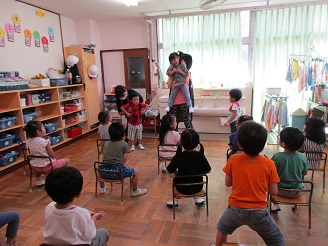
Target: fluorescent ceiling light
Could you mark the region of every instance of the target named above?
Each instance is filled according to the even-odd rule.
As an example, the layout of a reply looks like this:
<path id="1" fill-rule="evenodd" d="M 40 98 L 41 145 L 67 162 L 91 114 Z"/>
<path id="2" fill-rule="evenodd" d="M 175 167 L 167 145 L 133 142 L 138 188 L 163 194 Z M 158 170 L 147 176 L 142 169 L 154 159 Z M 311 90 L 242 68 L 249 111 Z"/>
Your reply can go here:
<path id="1" fill-rule="evenodd" d="M 138 6 L 138 4 L 139 0 L 119 0 L 128 6 L 130 7 L 131 6 Z"/>

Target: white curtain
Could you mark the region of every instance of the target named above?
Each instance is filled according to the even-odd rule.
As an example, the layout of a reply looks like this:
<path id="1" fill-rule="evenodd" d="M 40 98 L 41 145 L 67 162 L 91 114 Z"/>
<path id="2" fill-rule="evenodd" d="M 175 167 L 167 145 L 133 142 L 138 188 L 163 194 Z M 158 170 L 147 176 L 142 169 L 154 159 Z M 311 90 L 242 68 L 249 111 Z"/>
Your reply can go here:
<path id="1" fill-rule="evenodd" d="M 266 87 L 282 87 L 284 92 L 289 96 L 288 102 L 290 111 L 302 106 L 302 97 L 307 98 L 309 92 L 297 93 L 298 80 L 291 83 L 285 81 L 290 54 L 308 55 L 315 57 L 328 57 L 328 10 L 327 5 L 317 5 L 315 6 L 309 6 L 290 8 L 266 10 L 256 12 L 255 26 L 254 31 L 254 55 L 253 72 L 254 80 L 253 85 L 254 89 L 253 106 L 253 115 L 255 120 L 259 121 Z"/>
<path id="2" fill-rule="evenodd" d="M 240 12 L 232 13 L 209 15 L 170 18 L 162 20 L 162 38 L 163 50 L 160 64 L 164 73 L 169 65 L 168 57 L 171 52 L 180 51 L 192 55 L 193 59 L 193 65 L 191 69 L 193 82 L 194 86 L 199 87 L 214 87 L 223 84 L 239 83 L 241 75 L 238 71 L 238 67 L 241 61 L 241 29 Z"/>

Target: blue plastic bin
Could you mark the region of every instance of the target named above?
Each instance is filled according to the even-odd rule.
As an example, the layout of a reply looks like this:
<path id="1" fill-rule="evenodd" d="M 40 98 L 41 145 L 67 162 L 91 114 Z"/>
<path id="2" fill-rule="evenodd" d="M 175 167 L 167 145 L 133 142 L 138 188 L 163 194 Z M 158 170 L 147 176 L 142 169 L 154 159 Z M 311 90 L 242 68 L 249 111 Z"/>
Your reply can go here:
<path id="1" fill-rule="evenodd" d="M 47 125 L 45 125 L 46 134 L 47 133 L 48 133 L 56 131 L 58 128 L 58 122 L 55 122 L 51 123 L 47 123 Z"/>
<path id="2" fill-rule="evenodd" d="M 1 118 L 0 121 L 0 129 L 4 129 L 12 127 L 15 125 L 15 121 L 16 117 L 12 116 L 5 116 Z"/>
<path id="3" fill-rule="evenodd" d="M 15 135 L 11 134 L 9 134 L 1 133 L 0 136 L 0 148 L 4 148 L 13 144 L 13 140 L 15 139 Z"/>
<path id="4" fill-rule="evenodd" d="M 17 159 L 17 155 L 20 153 L 16 151 L 12 151 L 10 152 L 6 152 L 0 153 L 5 157 L 1 158 L 0 159 L 0 166 L 6 166 L 16 161 Z"/>
<path id="5" fill-rule="evenodd" d="M 58 135 L 53 134 L 55 135 L 50 136 L 49 140 L 50 140 L 51 145 L 54 145 L 59 143 L 59 141 L 60 143 L 62 139 L 62 135 L 58 134 Z"/>
<path id="6" fill-rule="evenodd" d="M 36 113 L 34 112 L 30 113 L 24 113 L 23 116 L 25 125 L 26 124 L 30 121 L 32 120 L 36 120 Z"/>

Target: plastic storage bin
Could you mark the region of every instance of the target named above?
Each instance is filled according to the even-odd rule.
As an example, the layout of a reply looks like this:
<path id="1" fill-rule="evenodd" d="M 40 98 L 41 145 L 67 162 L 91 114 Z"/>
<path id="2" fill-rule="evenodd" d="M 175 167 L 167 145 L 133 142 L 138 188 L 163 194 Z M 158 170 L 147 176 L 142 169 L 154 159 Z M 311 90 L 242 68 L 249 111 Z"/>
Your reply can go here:
<path id="1" fill-rule="evenodd" d="M 0 148 L 4 148 L 13 144 L 13 140 L 15 139 L 15 135 L 11 134 L 9 134 L 1 133 L 0 136 Z"/>
<path id="2" fill-rule="evenodd" d="M 6 166 L 16 161 L 17 159 L 17 155 L 20 153 L 16 151 L 12 151 L 10 152 L 2 152 L 1 155 L 4 156 L 0 158 L 0 166 Z"/>
<path id="3" fill-rule="evenodd" d="M 81 135 L 82 133 L 82 127 L 78 126 L 74 126 L 76 127 L 70 127 L 68 130 L 68 136 L 69 138 L 73 138 Z"/>
<path id="4" fill-rule="evenodd" d="M 64 77 L 62 78 L 50 79 L 50 86 L 63 86 L 68 85 L 68 78 Z"/>
<path id="5" fill-rule="evenodd" d="M 16 117 L 12 116 L 3 116 L 5 117 L 1 117 L 0 120 L 0 129 L 4 129 L 12 127 L 15 125 L 15 121 Z"/>
<path id="6" fill-rule="evenodd" d="M 25 125 L 26 124 L 30 121 L 32 120 L 36 120 L 36 113 L 34 112 L 30 112 L 32 113 L 24 113 L 23 116 Z"/>
<path id="7" fill-rule="evenodd" d="M 58 128 L 58 122 L 55 122 L 51 123 L 46 123 L 48 124 L 44 126 L 47 134 L 48 133 L 49 133 L 57 130 Z"/>
<path id="8" fill-rule="evenodd" d="M 50 136 L 49 140 L 50 140 L 51 145 L 53 145 L 57 144 L 62 141 L 62 135 L 58 134 L 58 135 L 53 134 L 55 135 Z"/>

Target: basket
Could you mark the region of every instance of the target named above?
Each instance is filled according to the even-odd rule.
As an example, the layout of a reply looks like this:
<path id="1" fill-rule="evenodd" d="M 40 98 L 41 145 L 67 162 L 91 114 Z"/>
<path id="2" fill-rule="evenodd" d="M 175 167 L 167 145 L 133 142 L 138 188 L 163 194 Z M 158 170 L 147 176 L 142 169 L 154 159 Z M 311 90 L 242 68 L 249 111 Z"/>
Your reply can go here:
<path id="1" fill-rule="evenodd" d="M 6 152 L 0 153 L 5 157 L 1 158 L 0 159 L 0 166 L 6 166 L 16 161 L 17 159 L 17 155 L 20 153 L 16 151 L 12 151 L 10 152 Z"/>
<path id="2" fill-rule="evenodd" d="M 15 135 L 11 134 L 9 134 L 1 133 L 0 136 L 0 148 L 4 148 L 13 144 L 13 140 L 15 139 Z"/>
<path id="3" fill-rule="evenodd" d="M 58 128 L 58 122 L 54 122 L 52 123 L 47 123 L 44 127 L 46 131 L 46 133 L 48 133 L 56 131 Z"/>
<path id="4" fill-rule="evenodd" d="M 36 114 L 38 113 L 34 112 L 30 112 L 32 113 L 27 113 L 23 114 L 24 122 L 24 124 L 27 124 L 29 121 L 36 120 Z"/>
<path id="5" fill-rule="evenodd" d="M 49 138 L 51 145 L 59 144 L 57 143 L 61 142 L 62 138 L 62 135 L 53 135 Z"/>
<path id="6" fill-rule="evenodd" d="M 0 121 L 0 129 L 4 129 L 12 127 L 15 125 L 15 121 L 16 117 L 12 116 L 4 116 Z"/>
<path id="7" fill-rule="evenodd" d="M 58 78 L 50 79 L 50 86 L 64 86 L 68 85 L 68 78 L 64 77 L 62 78 Z"/>

